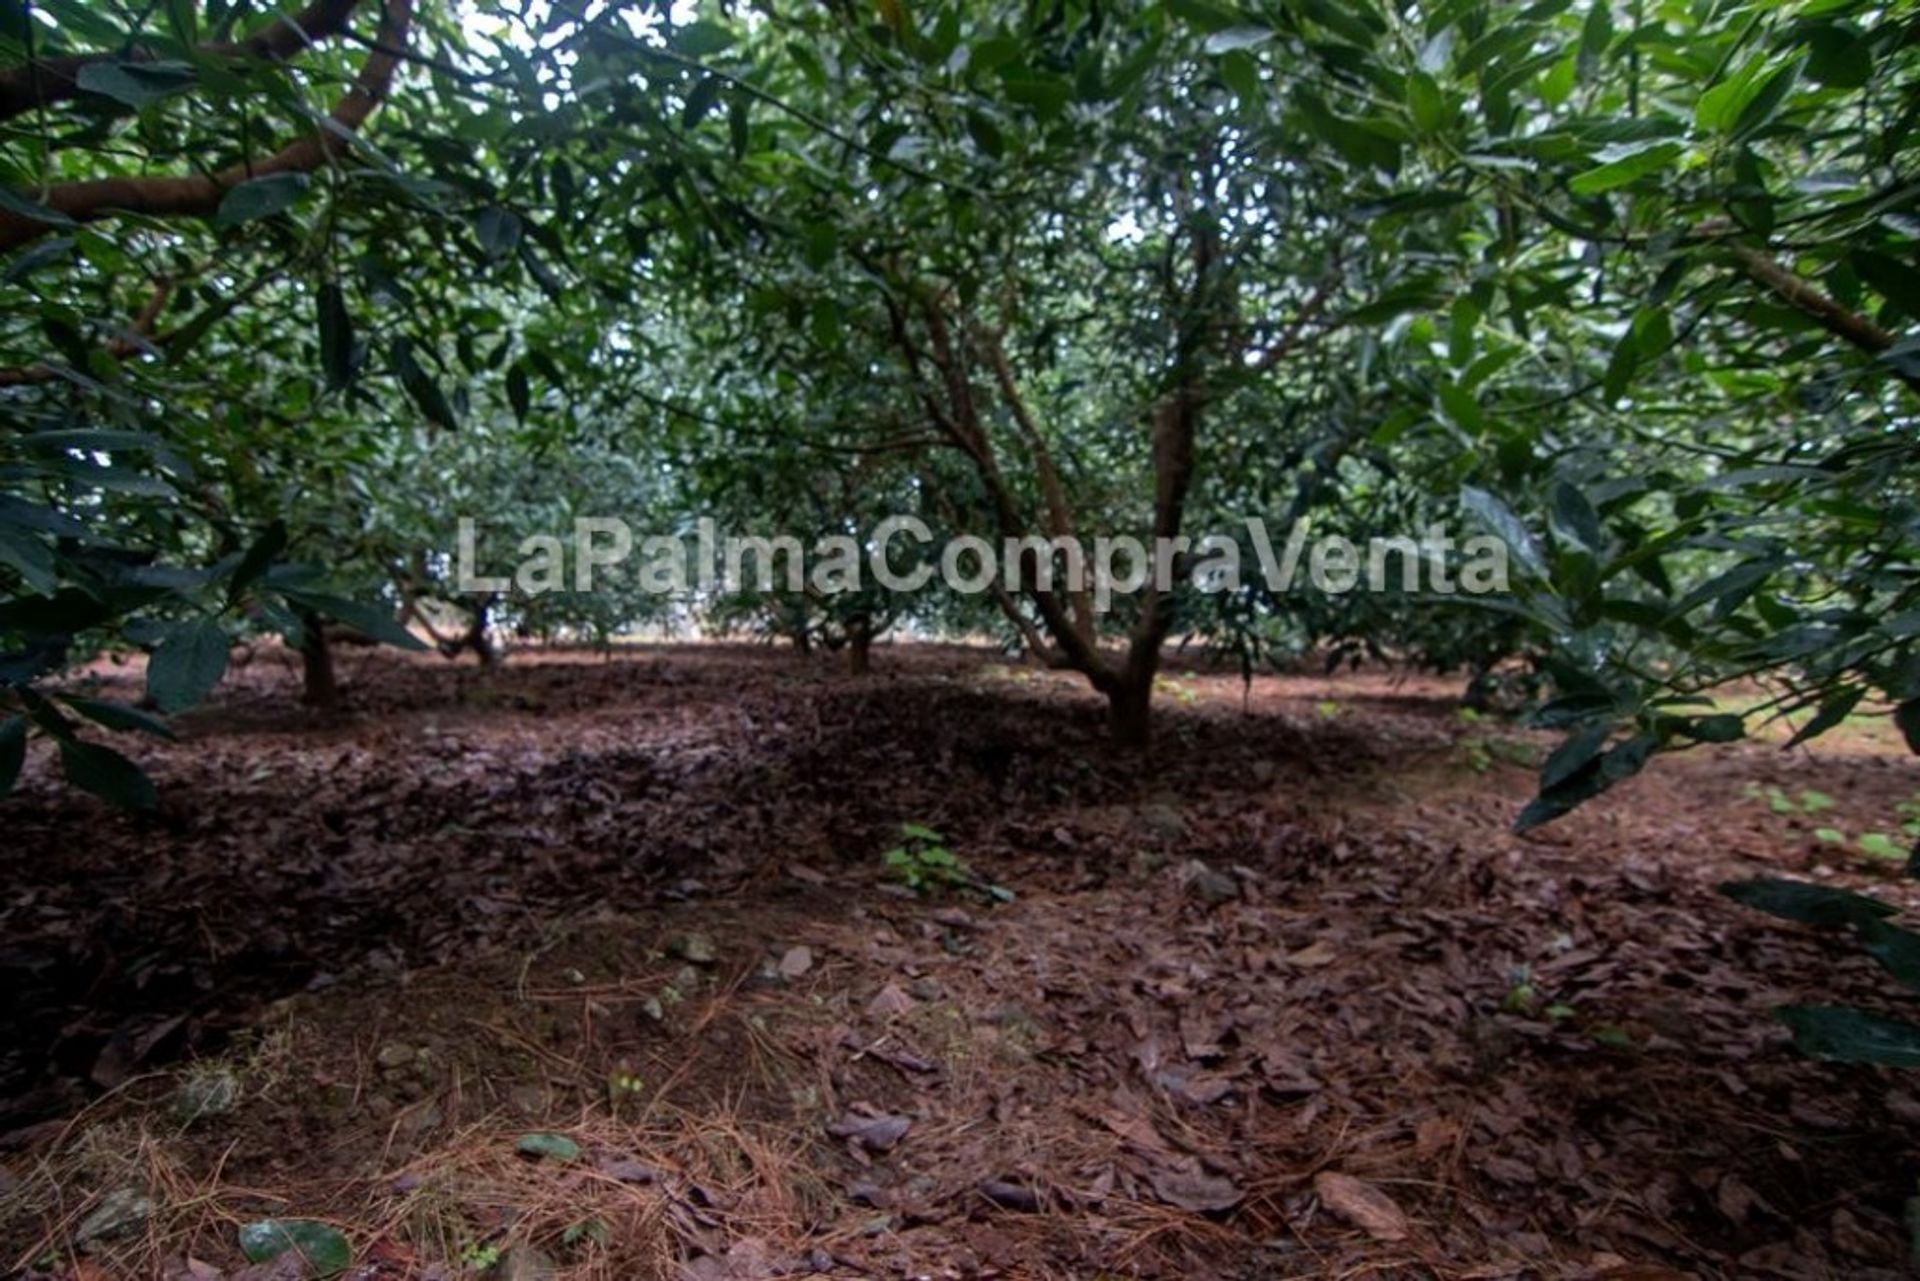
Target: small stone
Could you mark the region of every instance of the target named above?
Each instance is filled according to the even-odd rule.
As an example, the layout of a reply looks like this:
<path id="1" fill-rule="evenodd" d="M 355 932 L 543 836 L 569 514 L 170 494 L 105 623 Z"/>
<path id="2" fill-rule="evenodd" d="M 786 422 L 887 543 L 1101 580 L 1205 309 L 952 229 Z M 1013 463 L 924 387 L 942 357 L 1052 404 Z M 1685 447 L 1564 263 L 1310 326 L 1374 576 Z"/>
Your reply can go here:
<path id="1" fill-rule="evenodd" d="M 668 954 L 696 965 L 711 965 L 716 963 L 717 955 L 712 941 L 708 935 L 696 930 L 675 936 L 669 940 L 667 947 Z"/>
<path id="2" fill-rule="evenodd" d="M 414 1064 L 419 1052 L 412 1046 L 398 1042 L 390 1042 L 383 1045 L 376 1054 L 376 1063 L 382 1070 L 395 1071 Z"/>
<path id="3" fill-rule="evenodd" d="M 787 949 L 779 962 L 778 969 L 781 976 L 790 979 L 795 979 L 803 976 L 811 970 L 814 962 L 811 950 L 802 944 Z"/>
<path id="4" fill-rule="evenodd" d="M 659 998 L 655 996 L 649 996 L 642 1001 L 641 1006 L 642 1013 L 649 1019 L 655 1022 L 663 1022 L 666 1017 L 664 1008 Z"/>
<path id="5" fill-rule="evenodd" d="M 93 1211 L 82 1220 L 75 1234 L 75 1243 L 84 1248 L 98 1242 L 129 1234 L 146 1222 L 155 1209 L 154 1202 L 137 1188 L 119 1188 L 107 1194 Z"/>
<path id="6" fill-rule="evenodd" d="M 913 980 L 908 989 L 910 995 L 919 1001 L 932 1002 L 940 1000 L 944 994 L 944 989 L 938 981 L 930 977 L 924 977 Z"/>

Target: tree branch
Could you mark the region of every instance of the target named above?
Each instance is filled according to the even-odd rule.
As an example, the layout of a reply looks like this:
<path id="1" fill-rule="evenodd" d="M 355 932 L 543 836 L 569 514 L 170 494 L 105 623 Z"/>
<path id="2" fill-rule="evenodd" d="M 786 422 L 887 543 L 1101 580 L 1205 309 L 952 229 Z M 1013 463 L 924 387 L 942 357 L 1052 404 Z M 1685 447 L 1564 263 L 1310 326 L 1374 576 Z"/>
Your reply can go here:
<path id="1" fill-rule="evenodd" d="M 1844 307 L 1798 274 L 1782 266 L 1767 253 L 1748 245 L 1730 241 L 1726 247 L 1742 273 L 1815 321 L 1830 334 L 1869 354 L 1877 355 L 1890 349 L 1896 343 L 1896 337 L 1866 317 Z M 1896 369 L 1895 374 L 1912 389 L 1920 390 L 1920 378 Z"/>
<path id="2" fill-rule="evenodd" d="M 177 177 L 115 177 L 62 184 L 47 191 L 41 203 L 75 221 L 89 222 L 126 212 L 162 217 L 202 217 L 214 215 L 227 191 L 240 183 L 276 174 L 312 171 L 347 148 L 350 139 L 388 94 L 400 59 L 395 52 L 375 51 L 364 61 L 353 85 L 334 107 L 325 126 L 262 160 L 240 163 L 214 174 Z M 385 50 L 400 50 L 406 45 L 413 18 L 413 0 L 386 0 L 382 13 L 378 41 Z M 53 231 L 51 224 L 18 214 L 0 213 L 0 253 L 9 251 Z"/>
<path id="3" fill-rule="evenodd" d="M 136 47 L 121 52 L 76 54 L 29 60 L 26 64 L 0 70 L 0 121 L 14 118 L 32 110 L 79 97 L 78 75 L 87 66 L 119 62 L 151 62 L 157 57 L 151 49 Z M 209 43 L 198 47 L 199 55 L 216 58 L 253 58 L 281 62 L 342 31 L 360 0 L 313 0 L 295 15 L 276 15 L 241 41 Z"/>

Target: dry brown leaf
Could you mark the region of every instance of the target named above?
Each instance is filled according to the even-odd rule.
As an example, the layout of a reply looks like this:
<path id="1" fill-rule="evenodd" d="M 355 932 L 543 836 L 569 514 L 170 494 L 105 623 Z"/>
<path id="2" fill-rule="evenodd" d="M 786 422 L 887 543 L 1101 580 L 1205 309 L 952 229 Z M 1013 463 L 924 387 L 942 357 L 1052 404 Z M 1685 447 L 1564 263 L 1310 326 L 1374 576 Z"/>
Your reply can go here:
<path id="1" fill-rule="evenodd" d="M 1178 1208 L 1198 1213 L 1226 1210 L 1239 1203 L 1244 1194 L 1231 1179 L 1206 1174 L 1167 1170 L 1155 1170 L 1150 1175 L 1150 1181 L 1156 1194 L 1165 1202 Z"/>
<path id="2" fill-rule="evenodd" d="M 1393 1200 L 1372 1184 L 1338 1171 L 1323 1171 L 1314 1179 L 1314 1189 L 1323 1204 L 1335 1214 L 1362 1229 L 1377 1240 L 1387 1242 L 1404 1240 L 1410 1232 L 1410 1224 L 1405 1214 Z"/>

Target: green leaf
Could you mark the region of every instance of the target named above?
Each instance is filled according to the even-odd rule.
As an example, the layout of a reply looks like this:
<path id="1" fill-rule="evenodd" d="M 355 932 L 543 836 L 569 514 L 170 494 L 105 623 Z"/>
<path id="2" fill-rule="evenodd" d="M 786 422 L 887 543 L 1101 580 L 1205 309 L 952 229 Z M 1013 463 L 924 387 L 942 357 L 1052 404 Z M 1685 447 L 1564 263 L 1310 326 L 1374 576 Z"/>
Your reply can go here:
<path id="1" fill-rule="evenodd" d="M 566 1136 L 547 1132 L 536 1132 L 522 1135 L 516 1143 L 516 1151 L 523 1155 L 562 1162 L 572 1162 L 582 1154 L 578 1143 Z"/>
<path id="2" fill-rule="evenodd" d="M 1212 3 L 1208 0 L 1167 0 L 1166 10 L 1174 16 L 1210 34 L 1220 33 L 1233 29 L 1243 28 L 1247 25 L 1242 17 L 1234 11 Z"/>
<path id="3" fill-rule="evenodd" d="M 311 179 L 306 173 L 290 172 L 271 175 L 242 182 L 228 189 L 222 198 L 214 220 L 217 226 L 228 227 L 277 215 L 292 206 L 311 187 Z"/>
<path id="4" fill-rule="evenodd" d="M 0 797 L 6 796 L 13 788 L 24 765 L 28 733 L 28 722 L 24 716 L 15 715 L 0 723 Z"/>
<path id="5" fill-rule="evenodd" d="M 475 233 L 483 251 L 490 259 L 498 260 L 514 252 L 522 239 L 524 223 L 516 213 L 494 204 L 482 210 L 474 218 Z"/>
<path id="6" fill-rule="evenodd" d="M 518 361 L 509 368 L 506 379 L 506 387 L 510 405 L 518 422 L 524 423 L 530 411 L 531 403 L 530 381 L 524 365 Z"/>
<path id="7" fill-rule="evenodd" d="M 1862 700 L 1867 691 L 1865 686 L 1848 686 L 1828 695 L 1814 716 L 1793 734 L 1786 746 L 1790 748 L 1815 738 L 1842 723 Z"/>
<path id="8" fill-rule="evenodd" d="M 720 92 L 725 82 L 718 77 L 710 75 L 701 80 L 687 96 L 682 112 L 681 121 L 682 128 L 690 130 L 697 127 L 717 103 Z"/>
<path id="9" fill-rule="evenodd" d="M 993 159 L 998 159 L 1005 153 L 1005 138 L 998 125 L 989 117 L 982 112 L 976 110 L 966 113 L 966 126 L 970 136 L 982 153 Z"/>
<path id="10" fill-rule="evenodd" d="M 304 1261 L 308 1272 L 315 1278 L 329 1278 L 347 1270 L 351 1264 L 351 1249 L 344 1235 L 331 1226 L 307 1220 L 268 1219 L 241 1225 L 238 1234 L 239 1247 L 250 1263 L 263 1263 L 292 1252 Z"/>
<path id="11" fill-rule="evenodd" d="M 1897 981 L 1910 988 L 1920 989 L 1920 935 L 1882 920 L 1875 920 L 1858 927 L 1863 948 L 1879 962 Z"/>
<path id="12" fill-rule="evenodd" d="M 285 587 L 282 591 L 289 601 L 354 628 L 374 639 L 396 647 L 416 651 L 424 651 L 429 647 L 380 608 L 329 594 Z"/>
<path id="13" fill-rule="evenodd" d="M 229 642 L 224 631 L 215 620 L 204 619 L 176 625 L 152 652 L 147 666 L 147 692 L 164 712 L 176 713 L 196 705 L 208 695 L 224 674 L 228 662 Z"/>
<path id="14" fill-rule="evenodd" d="M 1864 87 L 1872 80 L 1873 60 L 1871 42 L 1865 35 L 1844 25 L 1834 24 L 1814 28 L 1808 35 L 1809 58 L 1805 72 L 1812 81 L 1830 88 L 1853 89 Z"/>
<path id="15" fill-rule="evenodd" d="M 1271 40 L 1274 34 L 1271 29 L 1259 26 L 1241 25 L 1214 32 L 1204 42 L 1203 49 L 1206 54 L 1215 55 L 1254 48 Z"/>
<path id="16" fill-rule="evenodd" d="M 1029 108 L 1039 119 L 1050 120 L 1061 114 L 1073 98 L 1073 85 L 1063 78 L 1026 72 L 1007 76 L 1002 83 L 1008 100 Z"/>
<path id="17" fill-rule="evenodd" d="M 1875 1064 L 1899 1067 L 1920 1067 L 1920 1027 L 1846 1006 L 1782 1006 L 1774 1015 L 1791 1029 L 1796 1046 L 1808 1056 L 1829 1061 Z"/>
<path id="18" fill-rule="evenodd" d="M 1407 76 L 1407 97 L 1410 113 L 1416 128 L 1425 133 L 1437 133 L 1447 122 L 1448 114 L 1446 96 L 1432 76 L 1423 71 L 1415 71 Z"/>
<path id="19" fill-rule="evenodd" d="M 1673 142 L 1655 142 L 1639 145 L 1620 151 L 1605 163 L 1577 175 L 1569 181 L 1569 189 L 1577 196 L 1591 196 L 1626 185 L 1667 168 L 1682 152 L 1681 144 Z"/>
<path id="20" fill-rule="evenodd" d="M 1848 262 L 1860 278 L 1914 319 L 1920 319 L 1920 272 L 1910 265 L 1889 255 L 1871 250 L 1855 250 L 1848 255 Z"/>
<path id="21" fill-rule="evenodd" d="M 437 383 L 418 362 L 412 353 L 411 343 L 404 339 L 395 342 L 394 355 L 395 371 L 406 393 L 432 425 L 451 429 L 459 427 L 458 420 L 452 407 Z"/>
<path id="22" fill-rule="evenodd" d="M 230 578 L 226 604 L 230 608 L 237 604 L 247 589 L 262 577 L 285 550 L 288 542 L 287 526 L 283 520 L 275 519 L 245 553 Z"/>
<path id="23" fill-rule="evenodd" d="M 701 20 L 676 29 L 672 34 L 670 42 L 677 51 L 689 57 L 702 58 L 724 51 L 736 44 L 736 37 L 730 29 L 719 23 L 708 20 Z"/>
<path id="24" fill-rule="evenodd" d="M 1567 771 L 1557 784 L 1543 787 L 1516 819 L 1513 829 L 1516 833 L 1527 831 L 1563 816 L 1587 801 L 1602 794 L 1618 783 L 1638 773 L 1657 748 L 1657 741 L 1650 735 L 1639 733 L 1577 768 Z"/>
<path id="25" fill-rule="evenodd" d="M 72 226 L 77 225 L 72 218 L 32 199 L 10 187 L 0 186 L 0 210 L 34 221 L 57 226 Z"/>
<path id="26" fill-rule="evenodd" d="M 149 810 L 157 806 L 157 795 L 151 781 L 131 760 L 109 748 L 75 739 L 64 739 L 59 743 L 63 774 L 70 783 L 120 808 L 130 810 Z"/>
<path id="27" fill-rule="evenodd" d="M 330 282 L 321 287 L 317 294 L 316 304 L 322 368 L 328 387 L 335 391 L 345 389 L 352 381 L 354 369 L 354 334 L 352 320 L 345 303 L 343 292 L 338 284 Z"/>
<path id="28" fill-rule="evenodd" d="M 1259 66 L 1250 55 L 1237 50 L 1228 53 L 1222 59 L 1220 66 L 1222 80 L 1243 106 L 1252 107 L 1260 104 L 1264 97 L 1264 88 Z"/>
<path id="29" fill-rule="evenodd" d="M 1548 578 L 1548 570 L 1537 544 L 1524 524 L 1506 504 L 1493 494 L 1471 486 L 1462 487 L 1460 498 L 1463 507 L 1482 520 L 1495 535 L 1499 537 L 1527 571 L 1539 578 Z"/>
<path id="30" fill-rule="evenodd" d="M 170 740 L 176 737 L 170 727 L 163 721 L 131 705 L 101 701 L 74 695 L 62 694 L 59 699 L 84 717 L 115 732 L 139 732 Z"/>
<path id="31" fill-rule="evenodd" d="M 1920 698 L 1906 700 L 1896 706 L 1893 716 L 1896 725 L 1900 730 L 1910 752 L 1920 756 Z"/>
<path id="32" fill-rule="evenodd" d="M 1724 882 L 1717 887 L 1721 894 L 1739 903 L 1773 915 L 1821 929 L 1836 929 L 1848 926 L 1865 926 L 1896 911 L 1893 907 L 1877 899 L 1825 886 L 1780 878 L 1763 877 L 1737 882 Z"/>
<path id="33" fill-rule="evenodd" d="M 749 148 L 750 138 L 750 100 L 744 92 L 737 92 L 730 98 L 728 116 L 729 139 L 733 157 L 738 160 L 745 156 Z"/>
<path id="34" fill-rule="evenodd" d="M 112 98 L 137 110 L 193 86 L 196 77 L 192 67 L 179 62 L 97 62 L 83 65 L 75 77 L 75 83 L 86 92 Z"/>
<path id="35" fill-rule="evenodd" d="M 1597 556 L 1605 555 L 1608 542 L 1595 508 L 1584 492 L 1563 480 L 1554 482 L 1550 493 L 1549 520 L 1557 536 L 1574 542 Z"/>

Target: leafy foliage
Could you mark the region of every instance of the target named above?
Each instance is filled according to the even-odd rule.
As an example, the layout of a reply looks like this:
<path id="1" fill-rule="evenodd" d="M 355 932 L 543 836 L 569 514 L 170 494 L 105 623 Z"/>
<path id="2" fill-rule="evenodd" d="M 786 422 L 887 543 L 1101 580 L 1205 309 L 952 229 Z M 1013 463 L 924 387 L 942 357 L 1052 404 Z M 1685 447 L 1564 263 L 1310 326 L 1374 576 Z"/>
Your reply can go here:
<path id="1" fill-rule="evenodd" d="M 1736 901 L 1778 917 L 1825 930 L 1850 930 L 1865 951 L 1905 987 L 1920 990 L 1920 935 L 1888 922 L 1896 909 L 1878 899 L 1805 882 L 1764 878 L 1723 884 L 1720 892 Z M 1791 1029 L 1799 1049 L 1814 1057 L 1838 1061 L 1920 1068 L 1920 1026 L 1853 1007 L 1822 1005 L 1782 1006 L 1775 1014 Z"/>

